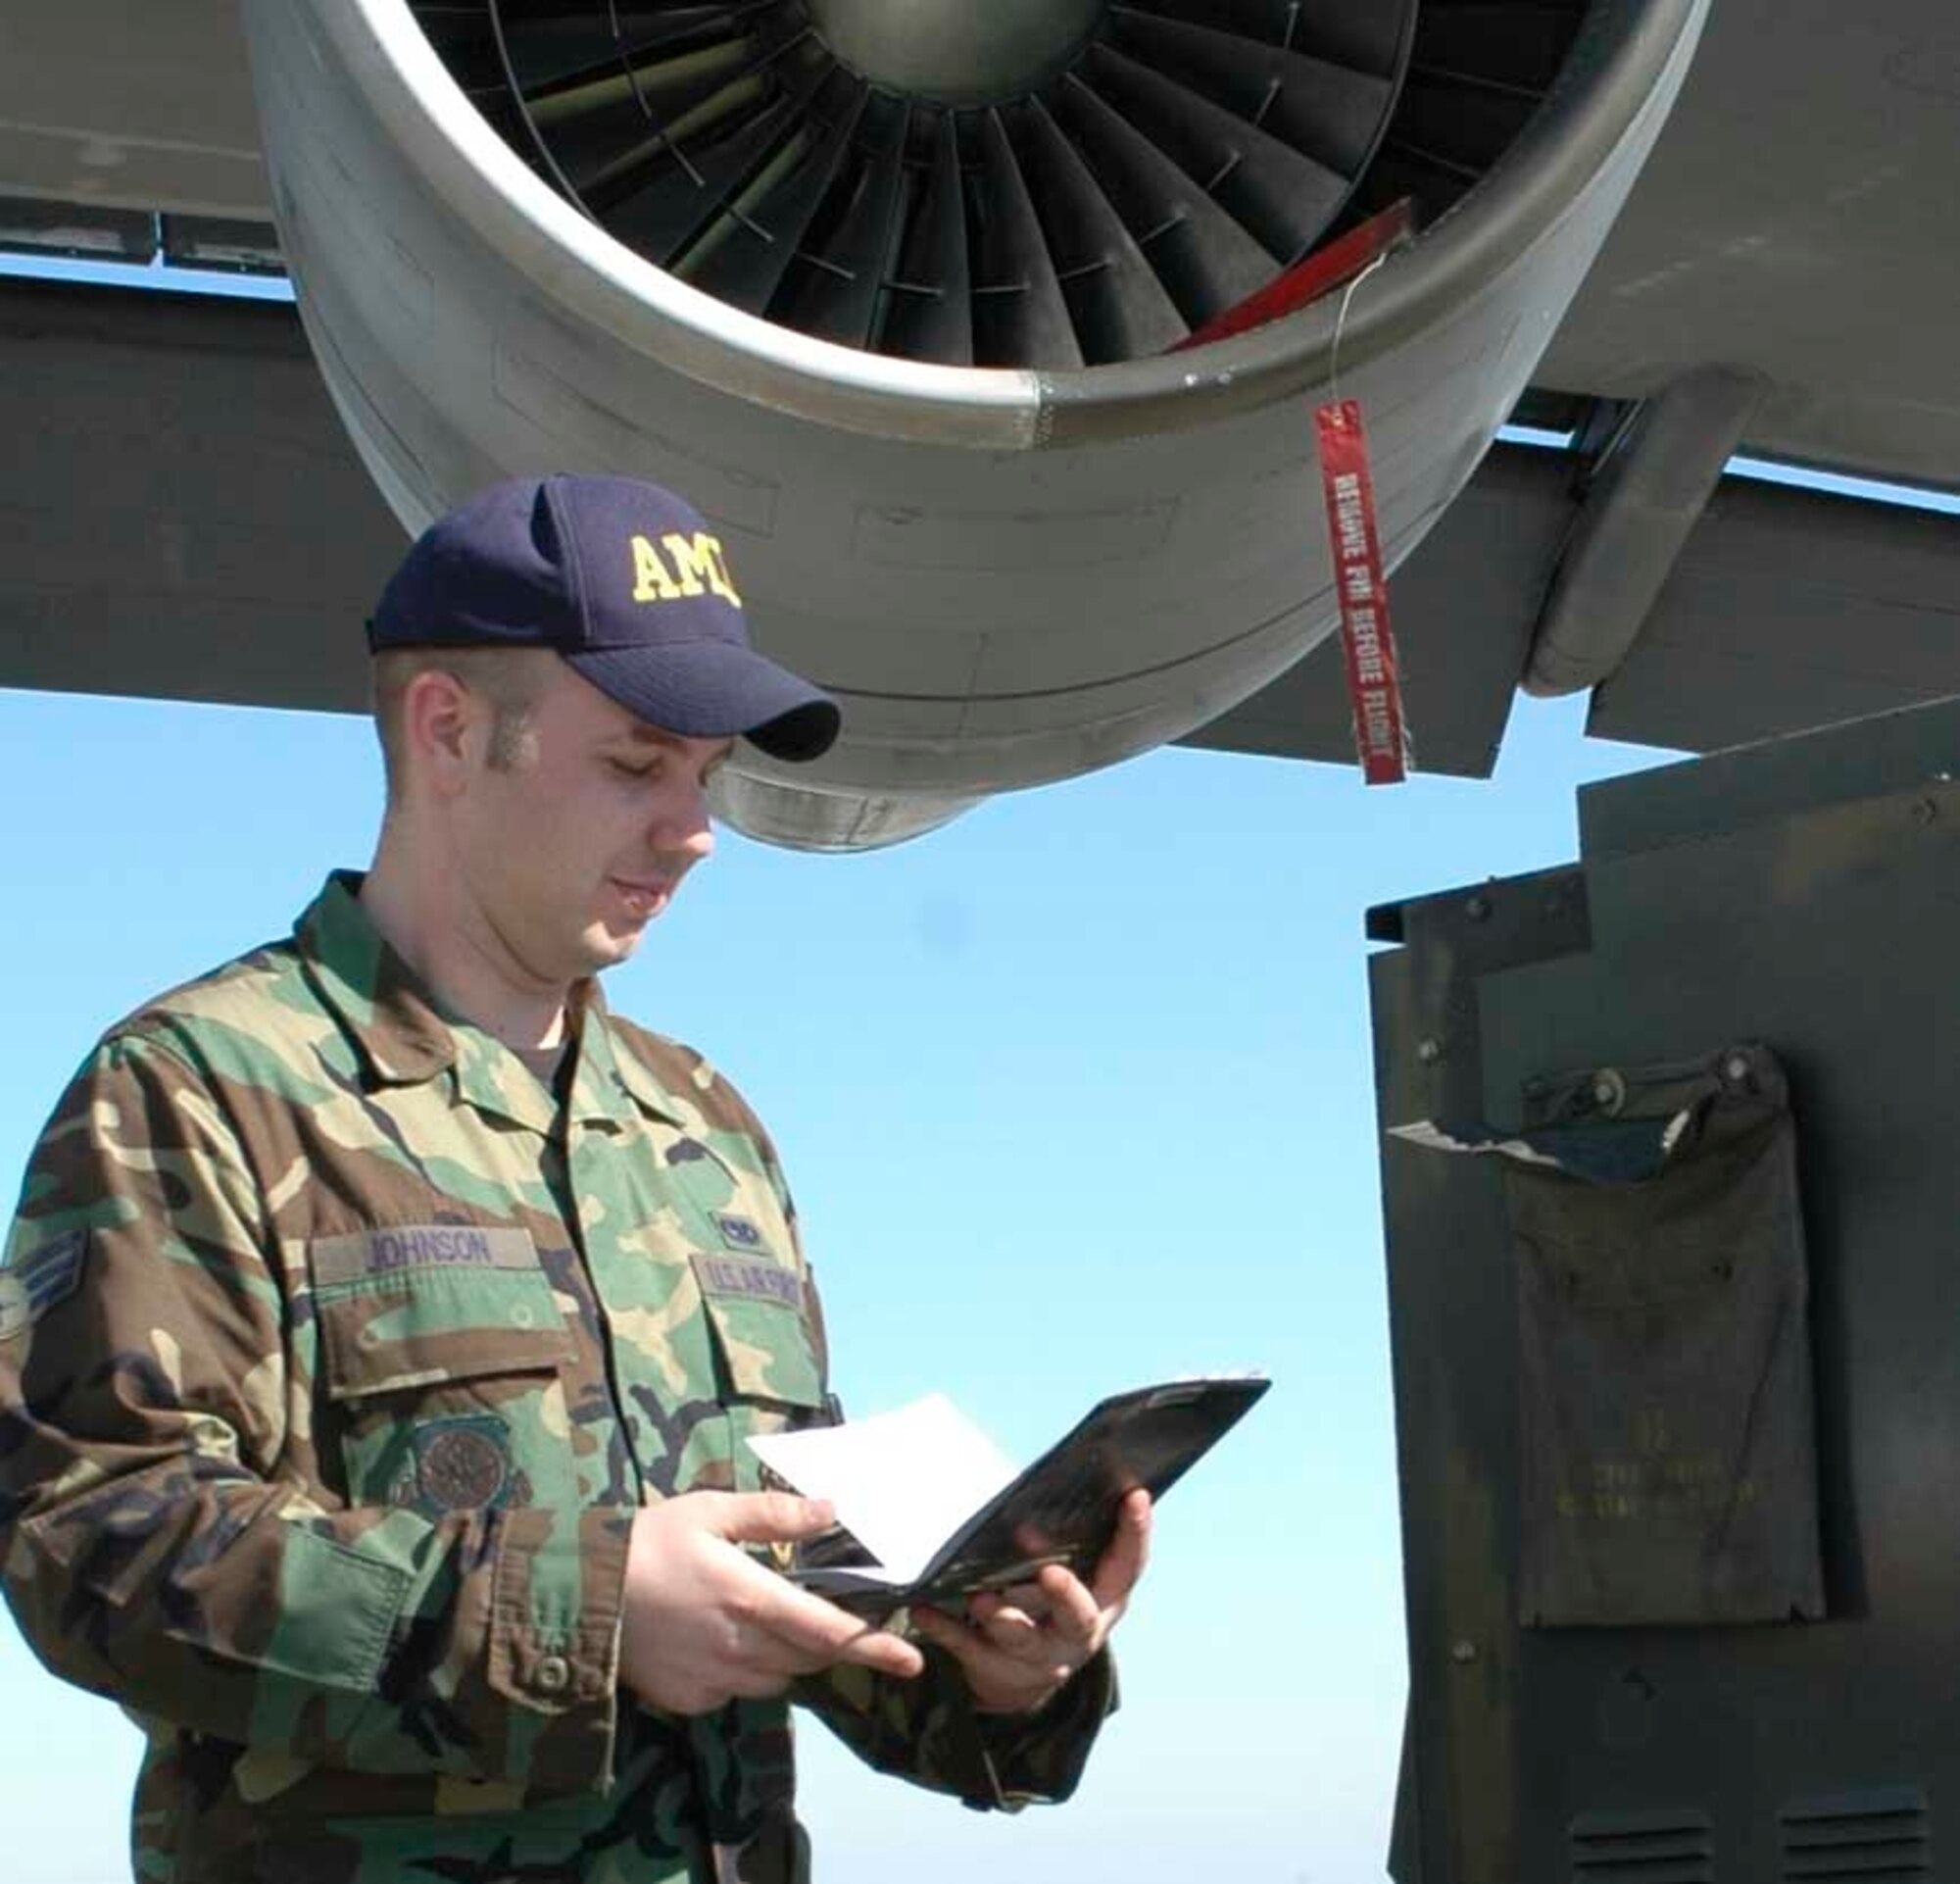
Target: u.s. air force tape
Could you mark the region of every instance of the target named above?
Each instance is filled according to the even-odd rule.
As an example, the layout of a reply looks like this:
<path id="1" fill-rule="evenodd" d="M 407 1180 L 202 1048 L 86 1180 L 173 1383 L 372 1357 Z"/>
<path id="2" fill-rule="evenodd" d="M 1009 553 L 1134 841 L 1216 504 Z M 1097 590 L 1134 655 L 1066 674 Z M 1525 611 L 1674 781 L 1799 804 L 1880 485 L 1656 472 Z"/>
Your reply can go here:
<path id="1" fill-rule="evenodd" d="M 692 1262 L 703 1296 L 719 1299 L 774 1303 L 802 1313 L 805 1307 L 804 1283 L 799 1273 L 768 1261 L 697 1252 Z"/>

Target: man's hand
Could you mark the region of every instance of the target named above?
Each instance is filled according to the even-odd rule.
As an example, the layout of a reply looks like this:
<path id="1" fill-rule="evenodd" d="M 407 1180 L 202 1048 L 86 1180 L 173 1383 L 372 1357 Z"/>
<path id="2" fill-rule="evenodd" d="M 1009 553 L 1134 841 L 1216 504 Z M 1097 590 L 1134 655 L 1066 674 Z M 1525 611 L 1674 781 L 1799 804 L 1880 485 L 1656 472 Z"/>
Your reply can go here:
<path id="1" fill-rule="evenodd" d="M 923 1606 L 911 1611 L 916 1632 L 957 1658 L 980 1711 L 1023 1714 L 1041 1709 L 1099 1652 L 1121 1617 L 1148 1560 L 1152 1506 L 1149 1493 L 1136 1489 L 1120 1505 L 1116 1534 L 1086 1586 L 1058 1563 L 1042 1568 L 1037 1583 L 999 1594 L 984 1593 L 971 1598 L 963 1620 Z"/>
<path id="2" fill-rule="evenodd" d="M 710 1711 L 734 1698 L 760 1698 L 782 1693 L 794 1678 L 848 1661 L 906 1679 L 920 1674 L 924 1661 L 915 1647 L 796 1588 L 745 1553 L 742 1545 L 790 1543 L 818 1534 L 834 1521 L 828 1506 L 786 1494 L 697 1492 L 649 1507 L 636 1513 L 626 1568 L 620 1672 L 621 1684 L 649 1705 L 685 1715 Z"/>

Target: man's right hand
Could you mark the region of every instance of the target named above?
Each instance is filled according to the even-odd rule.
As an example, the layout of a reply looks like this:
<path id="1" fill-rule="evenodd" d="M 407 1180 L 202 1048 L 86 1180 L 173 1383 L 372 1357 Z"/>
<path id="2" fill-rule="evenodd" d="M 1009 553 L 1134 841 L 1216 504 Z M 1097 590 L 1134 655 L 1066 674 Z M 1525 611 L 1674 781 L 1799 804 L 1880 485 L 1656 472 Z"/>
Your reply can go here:
<path id="1" fill-rule="evenodd" d="M 834 1522 L 829 1506 L 787 1494 L 696 1492 L 647 1508 L 635 1514 L 626 1571 L 620 1669 L 621 1683 L 648 1705 L 684 1715 L 710 1711 L 732 1699 L 777 1696 L 797 1677 L 847 1661 L 905 1679 L 922 1672 L 923 1659 L 912 1645 L 807 1593 L 750 1557 L 741 1546 L 797 1542 L 819 1534 Z"/>

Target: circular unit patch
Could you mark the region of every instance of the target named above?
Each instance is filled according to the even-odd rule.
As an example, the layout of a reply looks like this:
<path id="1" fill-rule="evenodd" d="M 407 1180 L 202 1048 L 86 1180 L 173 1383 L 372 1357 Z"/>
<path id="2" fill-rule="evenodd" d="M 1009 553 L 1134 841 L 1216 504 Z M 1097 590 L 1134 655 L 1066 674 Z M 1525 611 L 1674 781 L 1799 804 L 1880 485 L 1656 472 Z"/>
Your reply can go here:
<path id="1" fill-rule="evenodd" d="M 476 1425 L 447 1427 L 417 1441 L 419 1486 L 423 1500 L 440 1512 L 460 1512 L 493 1505 L 505 1488 L 509 1467 L 508 1448 L 502 1438 Z"/>

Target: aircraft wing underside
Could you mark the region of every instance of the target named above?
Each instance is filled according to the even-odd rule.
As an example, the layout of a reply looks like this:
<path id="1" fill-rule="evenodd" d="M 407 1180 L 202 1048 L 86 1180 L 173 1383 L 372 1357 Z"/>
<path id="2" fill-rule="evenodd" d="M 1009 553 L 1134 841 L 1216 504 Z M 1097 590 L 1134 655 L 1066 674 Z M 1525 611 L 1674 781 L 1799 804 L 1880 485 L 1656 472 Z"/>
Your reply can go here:
<path id="1" fill-rule="evenodd" d="M 1393 600 L 1419 768 L 1484 775 L 1547 616 L 1583 614 L 1574 550 L 1592 548 L 1609 575 L 1631 544 L 1655 599 L 1592 691 L 1592 732 L 1695 751 L 1960 690 L 1960 570 L 1954 519 L 1725 475 L 1707 502 L 1646 537 L 1641 477 L 1617 514 L 1602 517 L 1617 471 L 1640 461 L 1646 411 L 1692 374 L 1719 368 L 1742 388 L 1732 438 L 1741 449 L 1833 470 L 1950 487 L 1960 483 L 1960 415 L 1945 312 L 1960 303 L 1960 247 L 1939 236 L 1960 179 L 1960 47 L 1941 0 L 1874 0 L 1851 16 L 1829 0 L 1715 0 L 1696 63 L 1643 177 L 1534 378 L 1578 433 L 1566 451 L 1498 444 L 1394 579 Z M 334 418 L 290 307 L 9 280 L 0 284 L 0 397 L 16 446 L 0 474 L 0 684 L 342 709 L 363 704 L 359 625 L 402 538 Z M 141 245 L 143 217 L 168 211 L 184 259 L 249 247 L 270 210 L 234 0 L 73 0 L 64 8 L 18 9 L 0 38 L 0 241 L 47 250 Z M 1330 641 L 1183 743 L 1256 754 L 1340 761 L 1352 755 L 1337 644 Z M 1309 506 L 1297 528 L 1325 527 Z"/>

